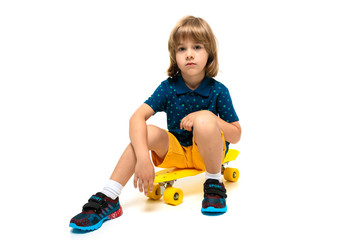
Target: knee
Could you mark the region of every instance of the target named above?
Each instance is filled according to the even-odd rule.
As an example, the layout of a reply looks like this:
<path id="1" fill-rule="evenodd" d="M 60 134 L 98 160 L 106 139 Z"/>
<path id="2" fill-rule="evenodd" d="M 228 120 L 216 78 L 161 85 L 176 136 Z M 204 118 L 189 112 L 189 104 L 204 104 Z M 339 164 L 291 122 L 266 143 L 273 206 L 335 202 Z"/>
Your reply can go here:
<path id="1" fill-rule="evenodd" d="M 154 125 L 147 125 L 147 131 L 149 136 L 149 132 L 151 135 L 155 130 L 156 132 L 156 130 L 158 127 Z"/>
<path id="2" fill-rule="evenodd" d="M 148 146 L 150 150 L 156 150 L 163 147 L 163 145 L 166 145 L 168 138 L 166 131 L 154 125 L 147 125 L 147 140 Z"/>
<path id="3" fill-rule="evenodd" d="M 215 132 L 220 132 L 220 128 L 215 115 L 211 113 L 206 113 L 202 114 L 199 114 L 194 121 L 193 126 L 193 133 L 195 136 L 200 134 L 203 135 L 212 134 Z"/>
<path id="4" fill-rule="evenodd" d="M 158 137 L 159 134 L 158 127 L 157 127 L 154 125 L 147 125 L 147 139 L 149 147 L 152 147 L 149 145 L 153 145 L 153 144 Z"/>

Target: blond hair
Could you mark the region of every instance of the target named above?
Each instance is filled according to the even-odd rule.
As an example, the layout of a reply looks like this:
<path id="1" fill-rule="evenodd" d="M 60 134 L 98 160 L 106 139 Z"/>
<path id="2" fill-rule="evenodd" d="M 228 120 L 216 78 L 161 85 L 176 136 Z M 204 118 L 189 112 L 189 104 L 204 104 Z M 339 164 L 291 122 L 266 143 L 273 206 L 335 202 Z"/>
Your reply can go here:
<path id="1" fill-rule="evenodd" d="M 170 35 L 168 43 L 168 47 L 170 58 L 170 65 L 167 71 L 168 77 L 173 77 L 177 75 L 180 70 L 177 65 L 176 60 L 176 53 L 177 47 L 182 40 L 189 38 L 196 42 L 203 44 L 208 54 L 208 59 L 207 63 L 205 67 L 205 71 L 206 77 L 215 77 L 218 72 L 218 62 L 217 45 L 215 36 L 209 25 L 206 21 L 201 18 L 197 18 L 192 16 L 186 16 L 179 21 L 175 26 L 172 31 Z"/>

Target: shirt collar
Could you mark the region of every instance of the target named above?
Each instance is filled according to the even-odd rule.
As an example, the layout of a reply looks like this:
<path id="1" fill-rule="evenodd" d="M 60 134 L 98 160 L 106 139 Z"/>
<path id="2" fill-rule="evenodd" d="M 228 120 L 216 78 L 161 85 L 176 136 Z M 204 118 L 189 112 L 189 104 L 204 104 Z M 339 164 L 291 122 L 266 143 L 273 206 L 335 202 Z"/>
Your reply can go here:
<path id="1" fill-rule="evenodd" d="M 192 92 L 194 92 L 204 97 L 208 97 L 210 93 L 211 87 L 211 78 L 205 77 L 201 83 L 199 87 L 194 90 L 192 90 L 189 88 L 188 88 L 183 79 L 181 75 L 178 75 L 177 80 L 176 78 L 175 84 L 176 94 L 180 95 Z"/>

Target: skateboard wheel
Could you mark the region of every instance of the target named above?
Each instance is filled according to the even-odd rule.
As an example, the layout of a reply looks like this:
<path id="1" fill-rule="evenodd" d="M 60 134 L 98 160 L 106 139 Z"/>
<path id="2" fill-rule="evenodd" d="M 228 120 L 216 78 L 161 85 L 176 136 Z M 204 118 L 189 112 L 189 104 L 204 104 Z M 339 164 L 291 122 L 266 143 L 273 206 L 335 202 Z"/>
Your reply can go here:
<path id="1" fill-rule="evenodd" d="M 167 204 L 176 205 L 180 205 L 178 204 L 182 203 L 183 197 L 183 191 L 181 189 L 170 187 L 169 187 L 165 189 L 164 196 L 164 200 Z"/>
<path id="2" fill-rule="evenodd" d="M 226 168 L 224 171 L 224 178 L 228 181 L 235 182 L 239 179 L 240 173 L 239 175 L 239 170 L 235 168 Z"/>
<path id="3" fill-rule="evenodd" d="M 159 200 L 162 197 L 161 192 L 161 188 L 159 187 L 162 187 L 158 184 L 154 184 L 156 185 L 153 185 L 153 191 L 149 193 L 148 194 L 147 196 L 151 199 L 155 200 Z"/>

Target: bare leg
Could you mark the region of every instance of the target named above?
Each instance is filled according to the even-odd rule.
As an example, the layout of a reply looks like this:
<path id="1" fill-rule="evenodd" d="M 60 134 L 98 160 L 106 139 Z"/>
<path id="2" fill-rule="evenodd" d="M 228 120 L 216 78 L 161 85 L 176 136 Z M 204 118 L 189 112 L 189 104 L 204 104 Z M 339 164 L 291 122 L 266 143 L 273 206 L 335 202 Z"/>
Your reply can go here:
<path id="1" fill-rule="evenodd" d="M 221 171 L 221 167 L 223 151 L 223 142 L 220 128 L 217 122 L 215 117 L 210 117 L 207 115 L 199 115 L 194 121 L 193 130 L 194 138 L 204 162 L 207 172 L 213 174 L 217 173 Z"/>
<path id="2" fill-rule="evenodd" d="M 136 164 L 136 159 L 135 152 L 131 143 L 130 143 L 125 150 L 119 160 L 110 178 L 111 179 L 118 182 L 124 187 L 128 181 L 134 173 Z M 148 133 L 148 142 L 149 150 L 155 151 L 158 156 L 162 158 L 166 156 L 168 148 L 169 142 L 168 136 L 166 131 L 162 129 L 152 125 L 147 125 Z"/>
<path id="3" fill-rule="evenodd" d="M 133 174 L 135 170 L 136 160 L 135 153 L 132 144 L 130 143 L 125 150 L 119 160 L 110 178 L 110 179 L 118 182 L 123 186 L 125 186 L 128 181 Z"/>

